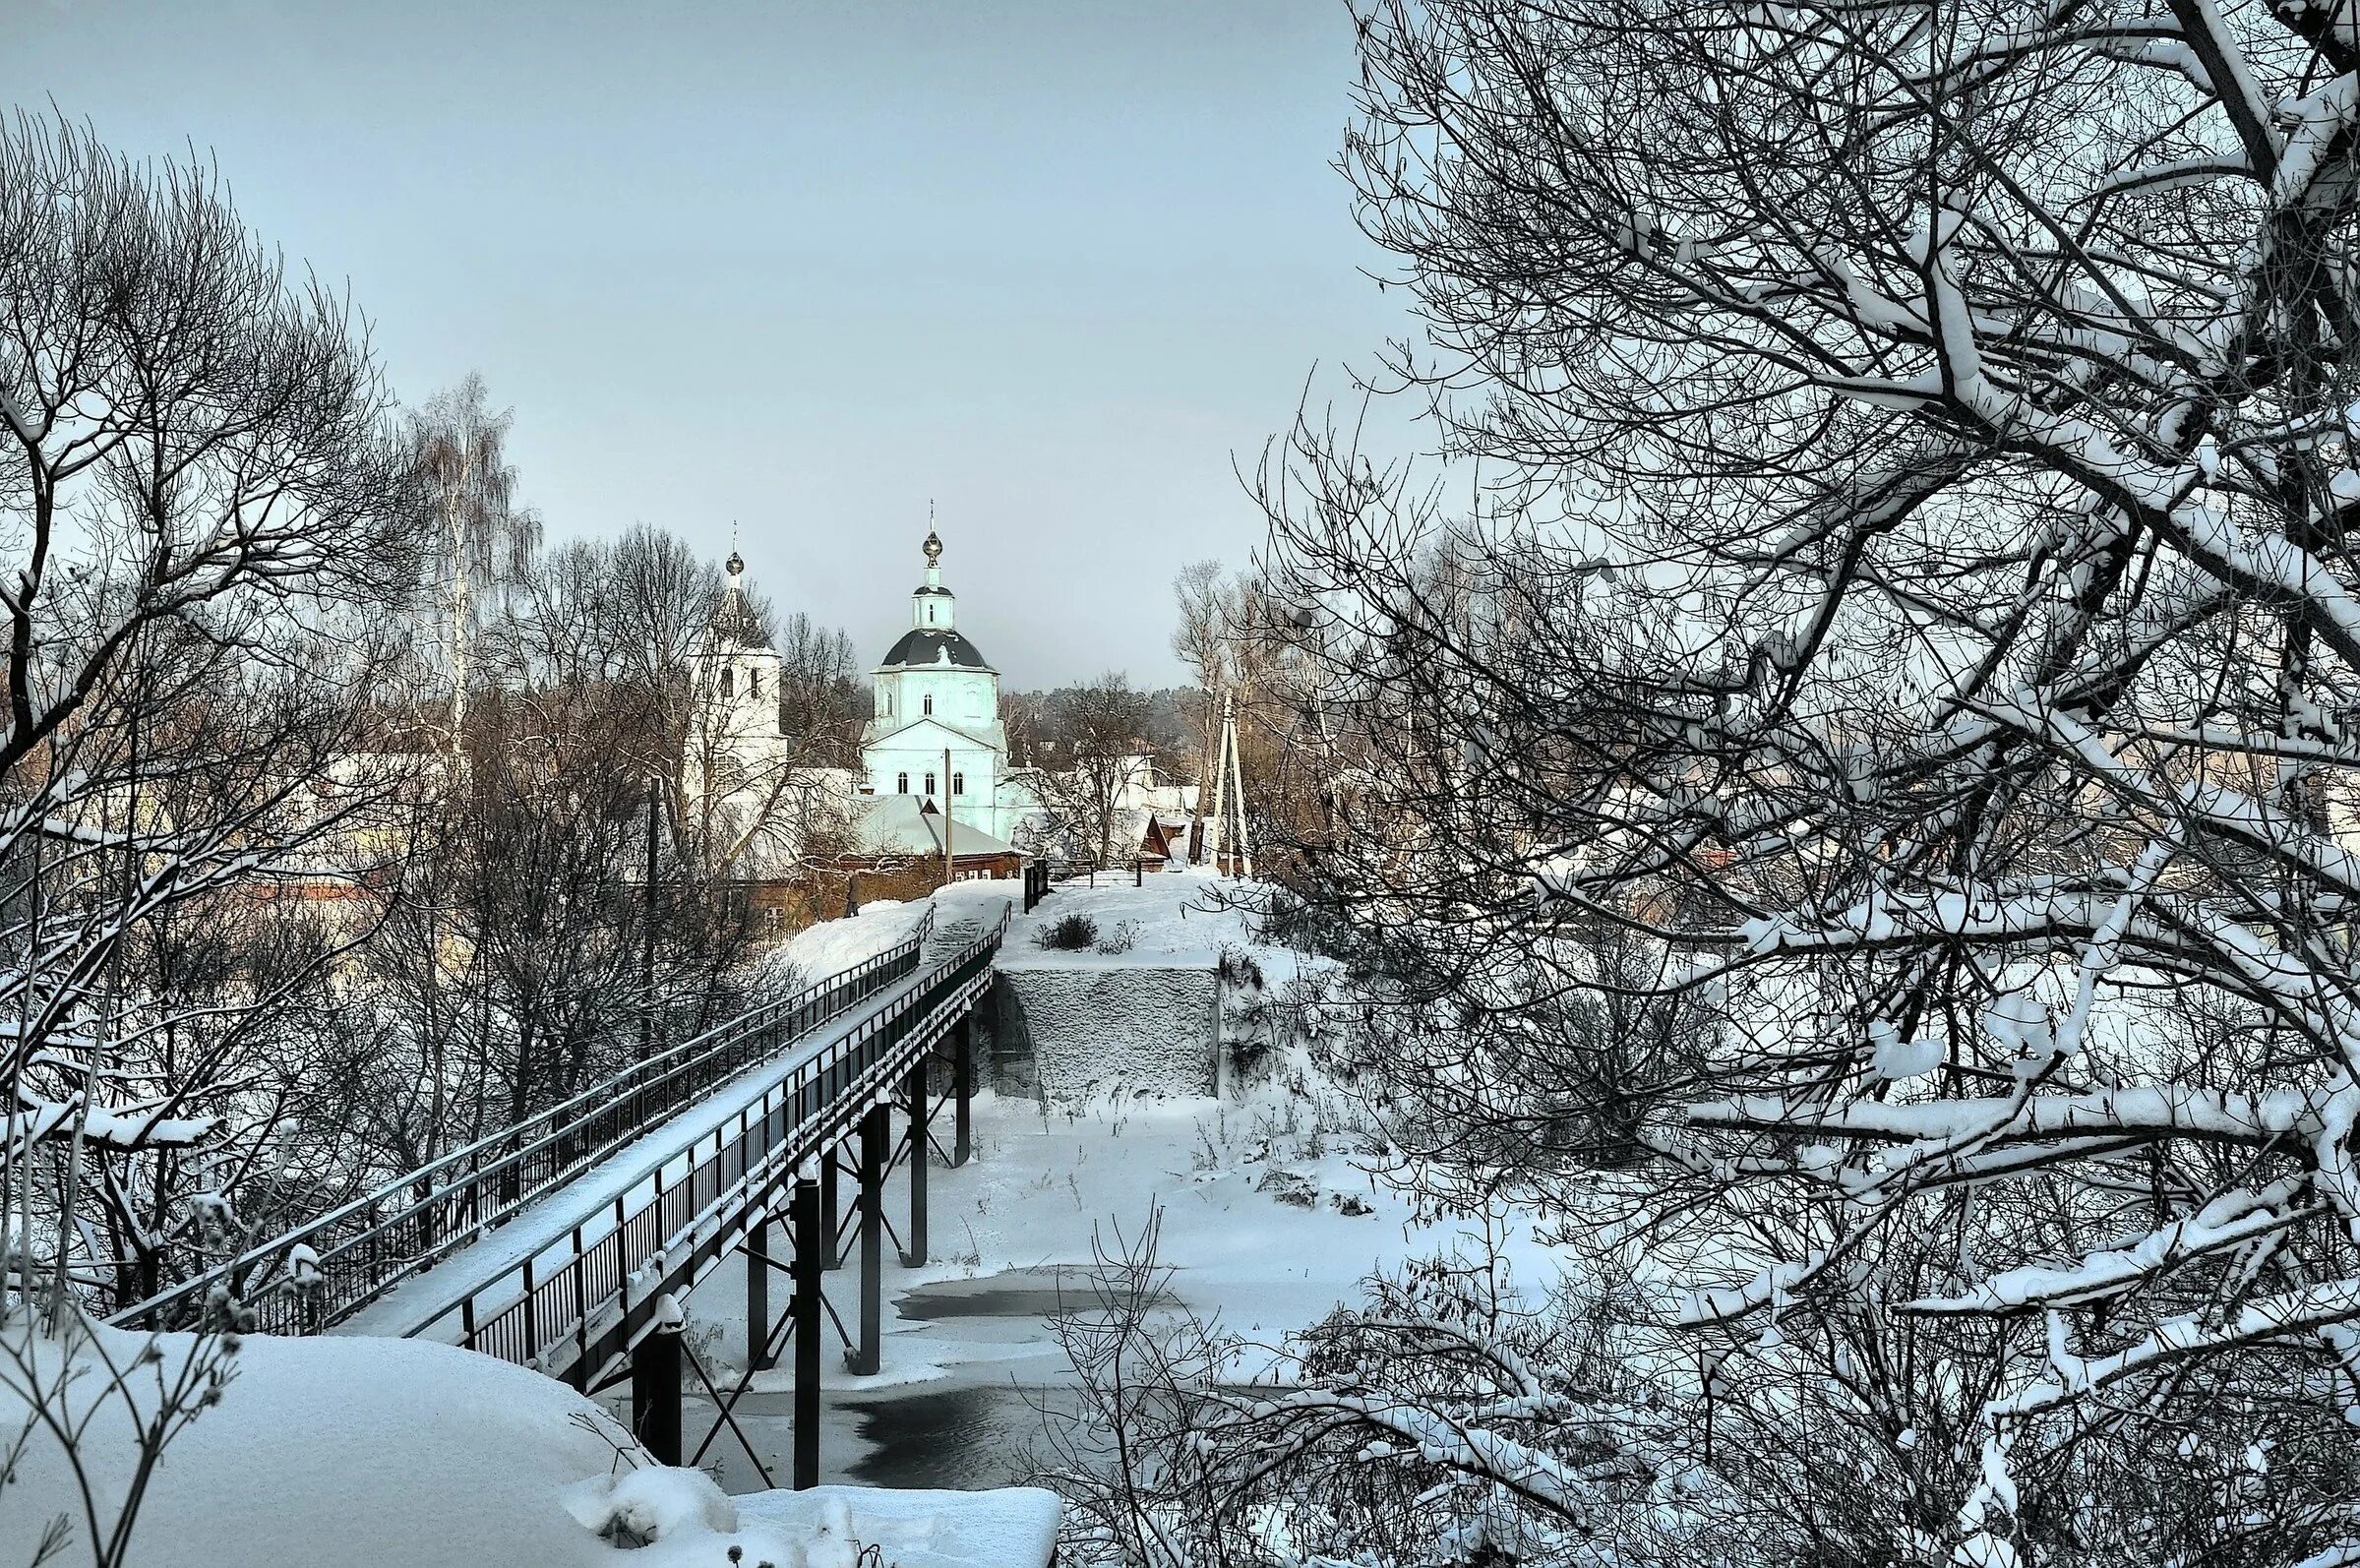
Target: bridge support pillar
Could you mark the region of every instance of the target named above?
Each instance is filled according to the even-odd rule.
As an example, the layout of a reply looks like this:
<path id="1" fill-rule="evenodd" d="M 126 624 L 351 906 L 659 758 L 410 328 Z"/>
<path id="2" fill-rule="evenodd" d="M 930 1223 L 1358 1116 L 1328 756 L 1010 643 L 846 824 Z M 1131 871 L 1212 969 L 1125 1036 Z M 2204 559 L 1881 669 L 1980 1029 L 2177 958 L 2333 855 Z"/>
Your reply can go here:
<path id="1" fill-rule="evenodd" d="M 972 1014 L 961 1015 L 952 1033 L 953 1095 L 955 1100 L 953 1167 L 963 1167 L 970 1158 L 972 1148 L 971 1125 L 971 1104 L 974 1078 Z"/>
<path id="2" fill-rule="evenodd" d="M 682 1329 L 678 1323 L 660 1318 L 656 1327 L 634 1346 L 630 1354 L 630 1377 L 634 1432 L 658 1465 L 679 1466 L 683 1454 Z"/>
<path id="3" fill-rule="evenodd" d="M 837 1224 L 841 1210 L 838 1197 L 837 1152 L 831 1148 L 820 1160 L 819 1198 L 825 1221 L 818 1246 L 819 1266 L 830 1271 L 840 1267 L 842 1260 L 837 1248 Z"/>
<path id="4" fill-rule="evenodd" d="M 873 1375 L 879 1369 L 881 1346 L 881 1267 L 883 1185 L 890 1132 L 890 1106 L 878 1105 L 868 1111 L 861 1124 L 858 1205 L 861 1236 L 860 1339 L 849 1363 L 855 1375 Z"/>
<path id="5" fill-rule="evenodd" d="M 771 1325 L 769 1306 L 770 1261 L 769 1233 L 771 1218 L 766 1209 L 756 1213 L 750 1224 L 744 1251 L 747 1292 L 747 1364 L 751 1370 L 773 1366 L 775 1358 L 768 1353 Z"/>
<path id="6" fill-rule="evenodd" d="M 909 1218 L 908 1243 L 901 1260 L 906 1267 L 924 1267 L 928 1260 L 928 1181 L 931 1153 L 928 1108 L 929 1059 L 923 1055 L 911 1070 L 907 1088 L 910 1099 Z"/>
<path id="7" fill-rule="evenodd" d="M 807 1489 L 818 1484 L 819 1461 L 822 1236 L 832 1244 L 833 1219 L 823 1214 L 819 1181 L 802 1178 L 796 1182 L 792 1202 L 794 1357 L 792 1480 L 795 1489 Z"/>

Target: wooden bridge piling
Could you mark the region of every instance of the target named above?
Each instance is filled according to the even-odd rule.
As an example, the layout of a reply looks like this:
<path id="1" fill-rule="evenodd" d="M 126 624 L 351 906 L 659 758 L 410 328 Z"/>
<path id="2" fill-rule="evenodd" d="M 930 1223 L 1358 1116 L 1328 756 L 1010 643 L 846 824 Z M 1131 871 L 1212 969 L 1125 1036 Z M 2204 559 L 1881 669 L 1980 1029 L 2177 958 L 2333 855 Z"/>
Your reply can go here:
<path id="1" fill-rule="evenodd" d="M 963 1167 L 969 1160 L 972 1150 L 971 1108 L 973 1089 L 973 1041 L 970 1015 L 962 1015 L 953 1027 L 950 1037 L 952 1055 L 953 1092 L 955 1105 L 954 1121 L 954 1141 L 951 1163 L 954 1168 Z"/>
<path id="2" fill-rule="evenodd" d="M 634 1433 L 658 1465 L 679 1466 L 683 1449 L 682 1325 L 676 1316 L 666 1315 L 631 1349 L 630 1371 Z"/>
<path id="3" fill-rule="evenodd" d="M 823 1155 L 820 1164 L 819 1200 L 825 1221 L 819 1245 L 819 1267 L 832 1272 L 841 1266 L 842 1258 L 837 1243 L 841 1210 L 838 1193 L 838 1153 L 832 1148 Z"/>
<path id="4" fill-rule="evenodd" d="M 749 1226 L 745 1251 L 747 1295 L 747 1363 L 750 1369 L 765 1369 L 775 1362 L 769 1351 L 771 1319 L 769 1311 L 769 1232 L 771 1218 L 766 1209 L 756 1212 Z"/>

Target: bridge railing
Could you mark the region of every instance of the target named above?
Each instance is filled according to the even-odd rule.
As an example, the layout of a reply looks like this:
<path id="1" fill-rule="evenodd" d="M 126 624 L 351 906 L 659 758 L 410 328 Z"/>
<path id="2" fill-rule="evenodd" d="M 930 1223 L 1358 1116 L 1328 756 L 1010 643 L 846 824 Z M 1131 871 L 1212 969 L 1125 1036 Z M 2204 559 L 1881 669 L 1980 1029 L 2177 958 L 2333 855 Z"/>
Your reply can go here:
<path id="1" fill-rule="evenodd" d="M 333 1324 L 393 1286 L 471 1243 L 524 1207 L 668 1120 L 740 1072 L 914 972 L 936 923 L 932 908 L 911 936 L 867 960 L 649 1055 L 522 1120 L 468 1144 L 145 1300 L 117 1310 L 112 1322 L 153 1330 L 196 1326 L 217 1291 L 238 1299 L 253 1330 L 294 1334 Z"/>
<path id="2" fill-rule="evenodd" d="M 798 1062 L 758 1100 L 653 1170 L 640 1183 L 580 1215 L 547 1248 L 481 1281 L 416 1333 L 428 1334 L 456 1316 L 459 1344 L 514 1362 L 567 1373 L 582 1387 L 652 1319 L 659 1296 L 692 1283 L 735 1241 L 734 1220 L 801 1166 L 831 1147 L 928 1053 L 990 985 L 994 956 L 1010 923 L 1007 912 L 930 975 L 928 982 L 818 1054 Z"/>

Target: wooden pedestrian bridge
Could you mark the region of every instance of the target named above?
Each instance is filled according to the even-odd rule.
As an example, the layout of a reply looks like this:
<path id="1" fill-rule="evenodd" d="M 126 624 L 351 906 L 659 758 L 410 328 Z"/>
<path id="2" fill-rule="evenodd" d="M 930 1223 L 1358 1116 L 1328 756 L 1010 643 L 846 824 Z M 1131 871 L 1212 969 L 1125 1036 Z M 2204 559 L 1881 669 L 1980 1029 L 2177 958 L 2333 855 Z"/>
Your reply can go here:
<path id="1" fill-rule="evenodd" d="M 682 1463 L 682 1389 L 689 1370 L 704 1381 L 718 1414 L 693 1464 L 726 1427 L 753 1375 L 792 1352 L 795 1485 L 817 1483 L 821 1352 L 831 1325 L 854 1373 L 875 1372 L 880 1347 L 886 1178 L 907 1170 L 907 1234 L 895 1234 L 905 1265 L 926 1262 L 929 1151 L 956 1167 L 969 1159 L 975 1011 L 987 995 L 1009 912 L 975 930 L 938 932 L 932 908 L 916 932 L 891 949 L 640 1060 L 558 1105 L 446 1155 L 112 1317 L 122 1327 L 174 1330 L 218 1320 L 220 1302 L 235 1300 L 240 1325 L 264 1334 L 347 1333 L 439 1339 L 540 1370 L 589 1394 L 630 1379 L 635 1431 L 660 1462 Z M 746 1256 L 748 1344 L 745 1370 L 727 1392 L 684 1353 L 680 1300 L 733 1251 Z M 823 1281 L 857 1237 L 860 1253 L 857 1335 L 827 1299 Z M 784 1275 L 780 1314 L 771 1315 L 773 1274 Z M 935 1125 L 946 1109 L 952 1124 L 945 1148 Z"/>

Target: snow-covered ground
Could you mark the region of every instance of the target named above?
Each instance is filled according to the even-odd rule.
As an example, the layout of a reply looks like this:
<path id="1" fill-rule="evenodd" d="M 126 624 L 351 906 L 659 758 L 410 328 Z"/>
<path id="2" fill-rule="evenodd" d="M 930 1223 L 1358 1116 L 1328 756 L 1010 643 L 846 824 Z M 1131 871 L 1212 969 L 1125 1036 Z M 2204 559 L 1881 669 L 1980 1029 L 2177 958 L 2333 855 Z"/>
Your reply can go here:
<path id="1" fill-rule="evenodd" d="M 883 1494 L 861 1488 L 728 1498 L 702 1474 L 655 1467 L 606 1413 L 554 1380 L 486 1357 L 415 1340 L 253 1337 L 242 1341 L 221 1398 L 164 1449 L 134 1526 L 126 1568 L 313 1568 L 322 1563 L 369 1564 L 371 1568 L 593 1568 L 625 1561 L 635 1568 L 682 1568 L 740 1560 L 785 1568 L 854 1568 L 860 1544 L 876 1543 L 894 1568 L 987 1568 L 1045 1563 L 1054 1538 L 1057 1502 L 1049 1493 Z M 0 1563 L 29 1564 L 49 1522 L 64 1512 L 77 1530 L 57 1562 L 91 1561 L 74 1474 L 47 1431 L 38 1427 L 0 1497 Z M 112 1522 L 128 1479 L 130 1411 L 92 1370 L 71 1384 L 70 1410 L 98 1412 L 82 1446 L 105 1522 Z M 25 1404 L 10 1395 L 18 1360 L 0 1357 L 0 1453 L 24 1424 Z M 134 1372 L 128 1387 L 150 1388 L 191 1353 L 188 1336 L 163 1336 L 158 1366 Z M 146 1337 L 101 1329 L 110 1357 L 129 1365 Z M 618 1546 L 651 1540 L 643 1555 L 617 1559 Z"/>
<path id="2" fill-rule="evenodd" d="M 776 958 L 800 972 L 808 983 L 845 971 L 902 941 L 918 928 L 931 906 L 927 900 L 904 902 L 882 900 L 868 905 L 855 917 L 819 922 L 797 933 L 780 947 Z M 1004 891 L 1019 884 L 998 881 L 990 884 Z"/>
<path id="3" fill-rule="evenodd" d="M 1162 966 L 1216 961 L 1223 948 L 1255 946 L 1247 907 L 1256 895 L 1256 887 L 1192 867 L 1145 875 L 1135 887 L 1129 874 L 1101 873 L 1094 884 L 1084 877 L 1058 883 L 1031 914 L 1021 912 L 1022 882 L 1012 879 L 975 879 L 944 886 L 933 897 L 942 928 L 997 920 L 1002 903 L 1016 906 L 1001 955 L 1001 965 L 1082 965 L 1132 962 Z M 838 971 L 894 944 L 920 923 L 930 901 L 873 903 L 854 917 L 823 922 L 799 932 L 780 948 L 779 957 L 814 976 Z M 1101 944 L 1079 952 L 1043 948 L 1035 941 L 1040 931 L 1074 913 L 1087 917 L 1097 929 Z M 1290 961 L 1287 949 L 1256 948 L 1284 964 Z"/>
<path id="4" fill-rule="evenodd" d="M 1000 967 L 1129 964 L 1174 965 L 1216 962 L 1223 947 L 1247 944 L 1253 939 L 1242 900 L 1252 896 L 1252 887 L 1194 869 L 1147 874 L 1134 886 L 1129 874 L 1100 874 L 1094 886 L 1086 878 L 1059 882 L 1030 915 L 1019 914 L 1011 924 Z M 1074 951 L 1044 948 L 1036 940 L 1041 932 L 1072 914 L 1087 918 L 1097 929 L 1098 944 Z"/>
<path id="5" fill-rule="evenodd" d="M 1159 1261 L 1173 1268 L 1176 1301 L 1267 1348 L 1242 1373 L 1285 1377 L 1282 1342 L 1354 1296 L 1365 1275 L 1454 1244 L 1453 1227 L 1423 1228 L 1381 1178 L 1389 1160 L 1344 1096 L 1299 1074 L 1276 1073 L 1227 1099 L 1110 1096 L 1072 1107 L 982 1093 L 975 1102 L 976 1157 L 966 1168 L 931 1170 L 931 1262 L 906 1270 L 887 1236 L 885 1334 L 879 1373 L 861 1379 L 846 1374 L 833 1337 L 823 1358 L 828 1417 L 821 1472 L 832 1478 L 955 1485 L 1003 1484 L 1029 1476 L 1036 1402 L 1069 1376 L 1047 1318 L 1086 1297 L 1095 1246 L 1119 1251 L 1161 1214 Z M 1224 951 L 1244 954 L 1275 980 L 1294 974 L 1299 955 L 1258 943 L 1238 885 L 1197 871 L 1059 884 L 1033 914 L 1016 914 L 1001 953 L 1003 967 L 1214 964 Z M 746 1344 L 743 1265 L 729 1259 L 689 1299 L 691 1345 L 724 1389 L 737 1383 Z M 794 952 L 849 960 L 879 949 L 918 919 L 917 906 L 878 906 L 800 935 Z M 734 1415 L 773 1476 L 790 1463 L 788 1373 L 758 1372 Z M 939 893 L 941 927 L 997 916 L 1017 884 L 977 880 Z M 1040 948 L 1033 934 L 1072 913 L 1087 916 L 1116 952 Z M 764 1484 L 726 1427 L 706 1453 L 732 1489 Z M 848 1326 L 858 1322 L 858 1251 L 826 1281 L 829 1301 Z M 885 1213 L 898 1231 L 907 1221 L 906 1176 L 890 1182 Z M 711 1421 L 709 1407 L 691 1402 L 692 1445 Z M 1540 1282 L 1549 1262 L 1514 1239 Z"/>
<path id="6" fill-rule="evenodd" d="M 1084 1304 L 1094 1243 L 1114 1250 L 1161 1212 L 1160 1262 L 1173 1268 L 1177 1301 L 1267 1348 L 1241 1374 L 1285 1378 L 1282 1340 L 1324 1316 L 1370 1273 L 1452 1244 L 1458 1226 L 1423 1227 L 1372 1172 L 1385 1164 L 1339 1096 L 1299 1097 L 1273 1085 L 1246 1101 L 1111 1101 L 1072 1111 L 985 1094 L 975 1103 L 976 1156 L 966 1168 L 931 1170 L 932 1261 L 918 1270 L 887 1256 L 885 1329 L 879 1373 L 863 1379 L 847 1375 L 831 1340 L 822 1374 L 829 1417 L 821 1458 L 825 1478 L 900 1484 L 1007 1485 L 1030 1477 L 1037 1400 L 1068 1379 L 1047 1318 L 1062 1302 Z M 689 1299 L 691 1342 L 725 1388 L 735 1382 L 745 1344 L 743 1272 L 733 1259 Z M 758 1372 L 737 1416 L 774 1475 L 789 1457 L 785 1373 Z M 762 1484 L 726 1428 L 710 1447 L 728 1486 Z M 857 1322 L 858 1252 L 826 1280 L 829 1299 L 848 1324 Z M 887 1213 L 898 1229 L 907 1210 L 899 1177 L 888 1188 Z M 1518 1242 L 1538 1281 L 1546 1259 Z M 699 1404 L 691 1402 L 691 1428 L 700 1436 Z"/>

